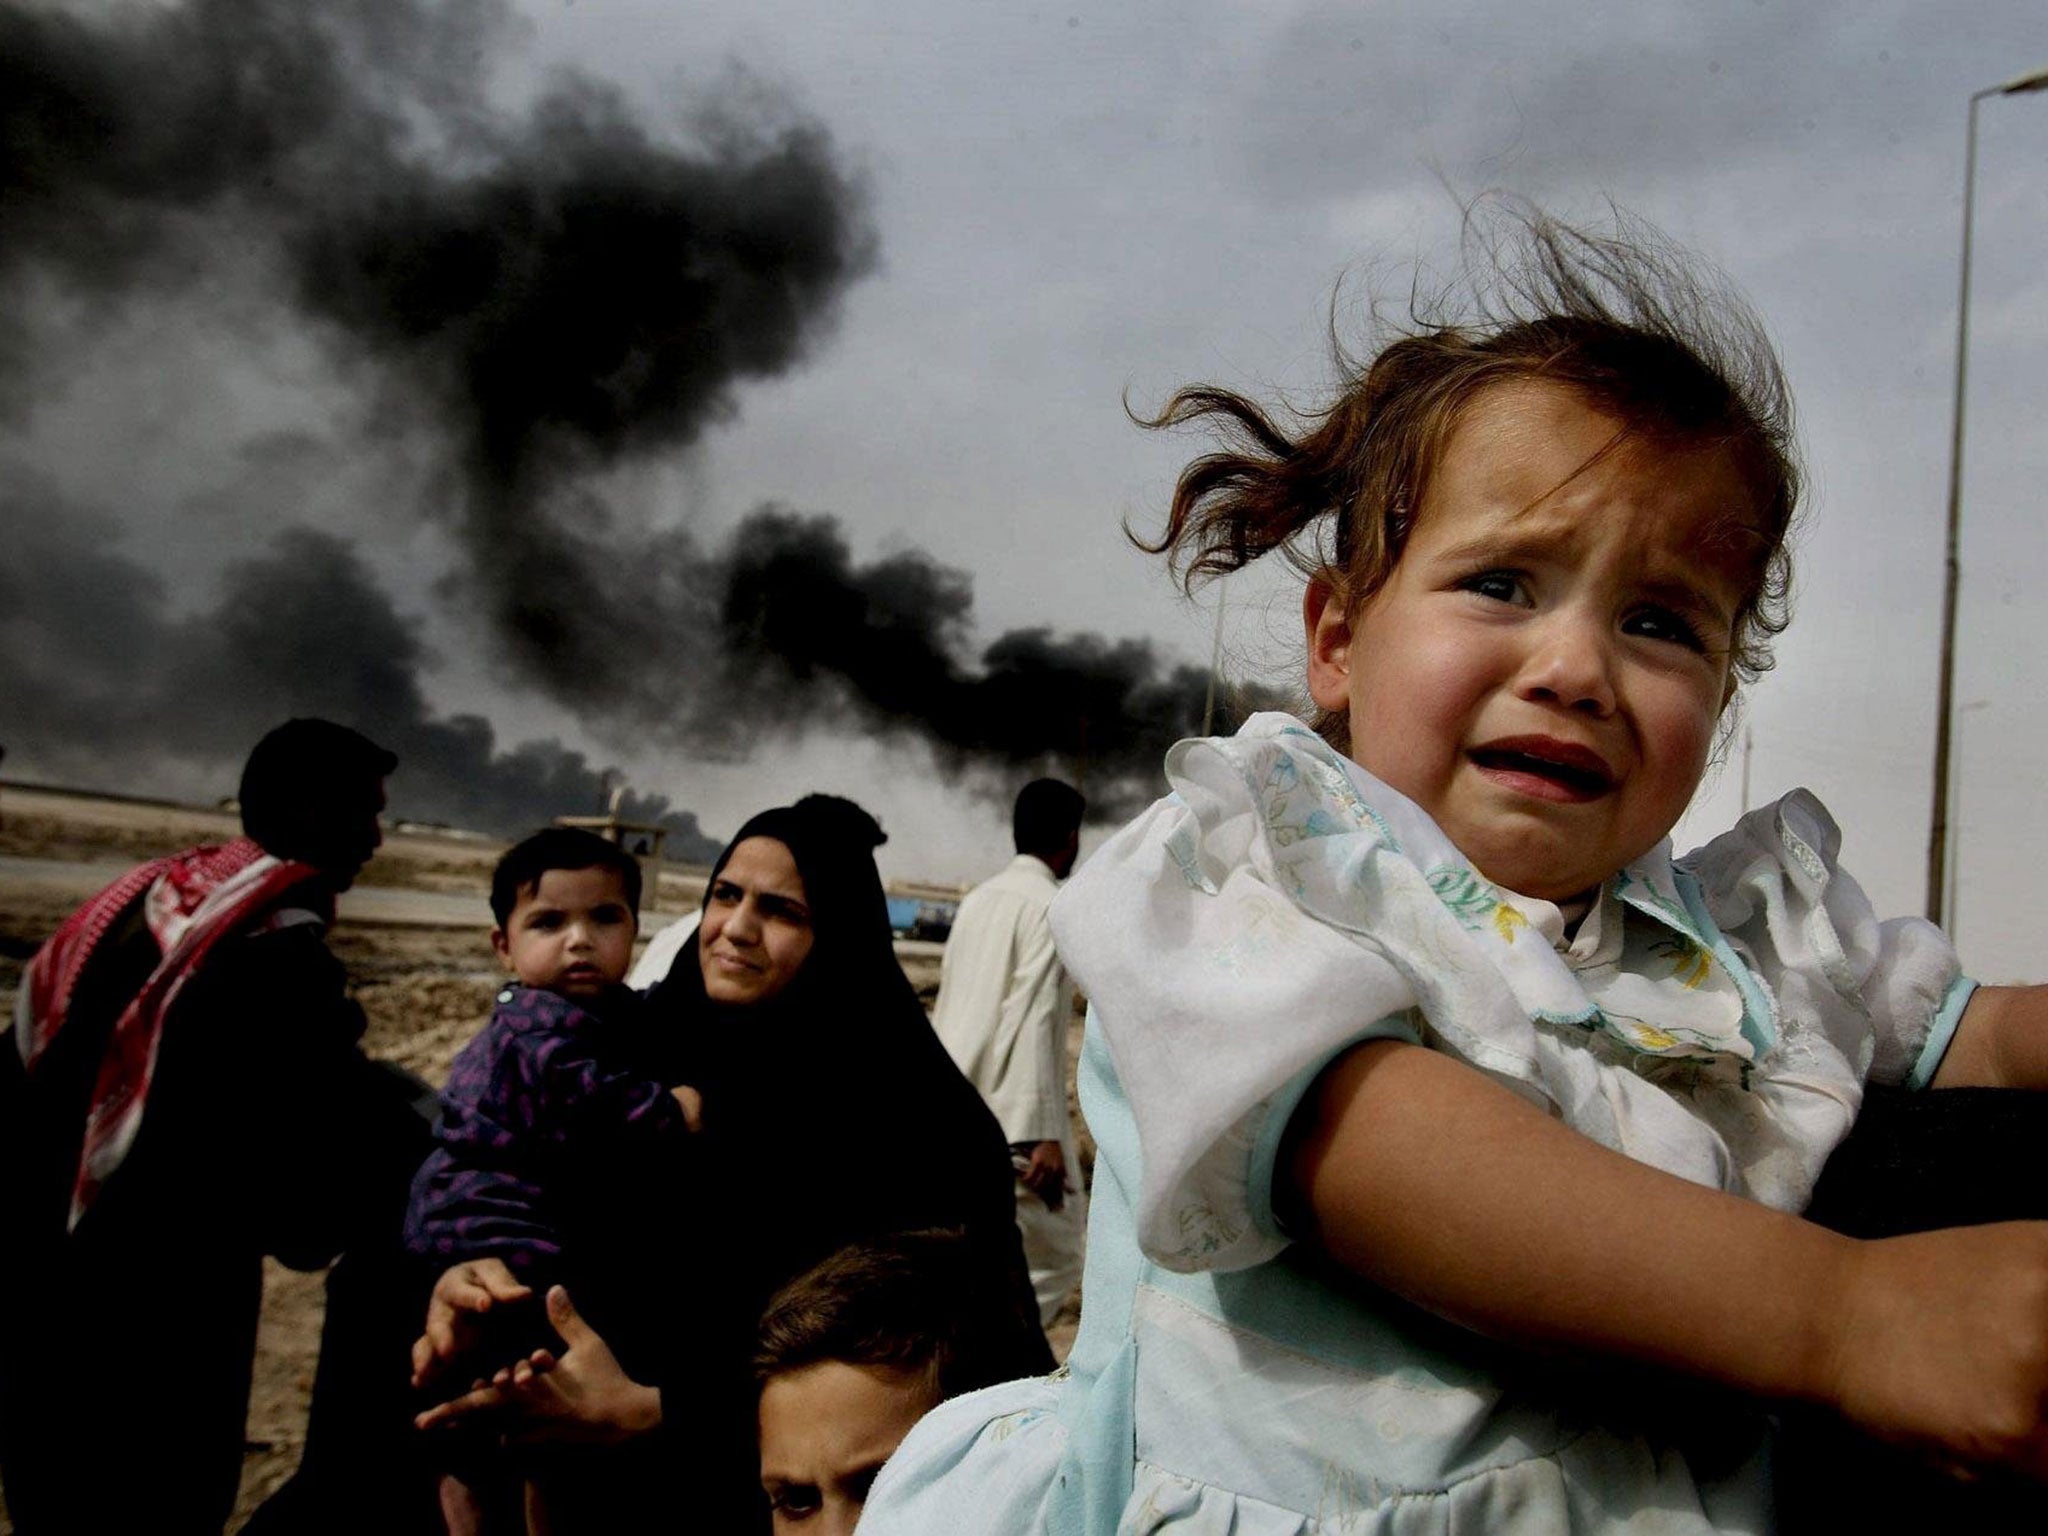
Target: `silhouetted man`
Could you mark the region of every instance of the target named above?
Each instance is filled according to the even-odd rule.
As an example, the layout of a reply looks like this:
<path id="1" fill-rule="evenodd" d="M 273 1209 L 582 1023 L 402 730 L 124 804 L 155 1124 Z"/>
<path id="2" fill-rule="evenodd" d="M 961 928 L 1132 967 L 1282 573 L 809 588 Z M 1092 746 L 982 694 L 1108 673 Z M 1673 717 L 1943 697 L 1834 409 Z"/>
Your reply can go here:
<path id="1" fill-rule="evenodd" d="M 405 1109 L 358 1047 L 364 1021 L 323 938 L 335 903 L 380 843 L 383 783 L 397 759 L 356 732 L 324 720 L 295 719 L 271 731 L 250 754 L 240 785 L 244 837 L 155 860 L 129 873 L 76 911 L 42 947 L 23 975 L 10 1039 L 0 1042 L 0 1203 L 7 1233 L 0 1273 L 0 1480 L 19 1532 L 219 1532 L 238 1489 L 264 1254 L 304 1269 L 326 1264 L 389 1200 L 381 1181 L 364 1176 L 384 1127 Z"/>

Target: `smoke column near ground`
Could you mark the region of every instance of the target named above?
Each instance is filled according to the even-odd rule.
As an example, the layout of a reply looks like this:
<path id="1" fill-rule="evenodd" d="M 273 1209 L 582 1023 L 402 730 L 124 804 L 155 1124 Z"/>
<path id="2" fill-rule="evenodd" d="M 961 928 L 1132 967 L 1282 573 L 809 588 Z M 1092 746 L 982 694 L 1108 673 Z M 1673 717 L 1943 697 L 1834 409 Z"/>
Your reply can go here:
<path id="1" fill-rule="evenodd" d="M 33 742 L 44 772 L 87 784 L 103 782 L 110 766 L 142 772 L 167 762 L 213 768 L 225 793 L 248 749 L 268 728 L 293 715 L 320 715 L 352 724 L 400 755 L 402 768 L 391 785 L 394 808 L 412 817 L 513 836 L 566 812 L 603 810 L 609 780 L 580 753 L 547 739 L 499 750 L 491 724 L 476 715 L 435 716 L 417 680 L 426 656 L 418 636 L 345 543 L 312 529 L 287 529 L 266 554 L 233 564 L 223 574 L 217 605 L 186 617 L 173 615 L 164 585 L 142 565 L 78 537 L 106 530 L 35 487 L 0 495 L 0 534 L 10 554 L 0 573 L 0 709 L 11 743 Z M 670 857 L 706 861 L 722 846 L 687 812 L 672 811 L 664 797 L 627 797 L 620 810 L 627 819 L 670 826 Z"/>
<path id="2" fill-rule="evenodd" d="M 233 764 L 264 729 L 291 714 L 325 714 L 363 729 L 405 759 L 393 803 L 411 816 L 512 833 L 568 808 L 598 808 L 604 779 L 583 755 L 548 740 L 499 751 L 491 725 L 476 715 L 435 716 L 421 679 L 431 659 L 419 636 L 346 541 L 308 528 L 282 530 L 264 552 L 229 565 L 209 606 L 180 617 L 161 578 L 118 550 L 111 525 L 17 470 L 0 499 L 0 706 L 11 743 L 33 742 L 44 769 L 100 783 L 109 768 L 163 759 Z M 690 744 L 700 757 L 742 759 L 763 745 L 819 731 L 859 731 L 929 744 L 952 768 L 995 796 L 1012 789 L 1020 771 L 1060 771 L 1082 779 L 1097 815 L 1122 816 L 1152 795 L 1163 745 L 1200 727 L 1208 677 L 1192 666 L 1167 667 L 1142 643 L 1022 629 L 972 654 L 970 579 L 913 552 L 859 565 L 834 520 L 765 507 L 742 522 L 717 552 L 698 552 L 680 535 L 655 543 L 640 571 L 659 586 L 656 550 L 691 576 L 662 622 L 697 632 L 700 671 L 688 689 L 670 689 L 659 739 Z M 630 818 L 670 821 L 687 839 L 696 827 L 657 799 L 631 802 Z M 1222 729 L 1264 700 L 1235 691 L 1223 700 Z"/>
<path id="3" fill-rule="evenodd" d="M 503 0 L 194 0 L 87 14 L 0 3 L 0 407 L 20 415 L 65 357 L 46 320 L 163 301 L 204 304 L 225 263 L 265 290 L 284 323 L 320 340 L 335 374 L 367 392 L 379 420 L 431 442 L 439 468 L 421 511 L 453 532 L 462 560 L 441 591 L 473 616 L 500 666 L 609 742 L 741 758 L 767 738 L 856 729 L 924 743 L 971 778 L 1042 766 L 1085 775 L 1096 810 L 1113 815 L 1153 793 L 1160 750 L 1199 725 L 1206 675 L 1163 664 L 1145 643 L 1019 630 L 975 651 L 970 577 L 913 552 L 860 564 L 833 518 L 763 507 L 716 547 L 599 492 L 614 469 L 676 457 L 736 410 L 736 387 L 798 368 L 830 335 L 842 298 L 877 262 L 863 190 L 824 128 L 763 84 L 737 76 L 691 103 L 688 121 L 657 130 L 605 83 L 561 73 L 517 114 L 490 99 L 487 69 L 519 29 Z M 46 758 L 168 730 L 166 749 L 188 753 L 289 712 L 332 712 L 390 740 L 437 819 L 528 820 L 542 796 L 595 777 L 581 758 L 549 743 L 502 754 L 478 717 L 431 718 L 419 678 L 429 658 L 351 543 L 371 526 L 294 529 L 288 509 L 265 509 L 278 534 L 223 573 L 211 620 L 184 619 L 87 516 L 29 485 L 10 502 L 8 523 L 27 526 L 50 584 L 2 622 L 12 738 L 34 727 Z M 46 599 L 67 591 L 95 624 L 65 623 Z M 208 721 L 206 741 L 180 732 L 179 717 Z"/>
<path id="4" fill-rule="evenodd" d="M 705 735 L 723 720 L 755 733 L 772 732 L 790 711 L 926 740 L 956 769 L 988 771 L 992 792 L 1014 787 L 1020 769 L 1057 769 L 1082 780 L 1097 818 L 1123 817 L 1159 793 L 1160 759 L 1167 745 L 1200 729 L 1209 679 L 1203 668 L 1165 664 L 1147 643 L 1037 628 L 1010 631 L 973 656 L 971 578 L 912 552 L 858 565 L 835 520 L 766 507 L 744 520 L 714 567 L 722 578 L 717 623 L 720 657 L 700 710 Z M 1235 689 L 1223 702 L 1228 729 L 1247 699 Z"/>

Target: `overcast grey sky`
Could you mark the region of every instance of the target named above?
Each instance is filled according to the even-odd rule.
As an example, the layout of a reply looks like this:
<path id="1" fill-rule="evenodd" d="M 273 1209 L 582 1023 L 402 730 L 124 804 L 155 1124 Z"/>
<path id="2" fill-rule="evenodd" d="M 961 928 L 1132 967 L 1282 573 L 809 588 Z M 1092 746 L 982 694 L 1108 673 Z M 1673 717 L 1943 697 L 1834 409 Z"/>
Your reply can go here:
<path id="1" fill-rule="evenodd" d="M 1794 385 L 1811 476 L 1793 626 L 1748 705 L 1752 802 L 1805 783 L 1837 810 L 1854 868 L 1886 912 L 1919 909 L 1926 830 L 1966 97 L 2048 61 L 2048 10 L 2023 0 L 1952 4 L 1724 3 L 1040 4 L 530 0 L 477 46 L 490 71 L 476 114 L 517 115 L 566 68 L 610 84 L 654 137 L 700 135 L 704 101 L 742 98 L 821 127 L 865 217 L 872 251 L 788 365 L 738 377 L 704 425 L 594 481 L 618 524 L 716 539 L 765 501 L 837 518 L 858 562 L 914 550 L 973 577 L 972 638 L 1033 626 L 1152 641 L 1168 659 L 1207 662 L 1214 597 L 1190 608 L 1119 527 L 1155 518 L 1194 442 L 1140 432 L 1123 415 L 1196 378 L 1312 402 L 1332 377 L 1326 341 L 1333 292 L 1342 328 L 1376 291 L 1402 293 L 1413 264 L 1454 258 L 1458 198 L 1501 187 L 1582 217 L 1611 197 L 1723 267 L 1771 325 Z M 758 805 L 819 786 L 857 794 L 883 816 L 891 873 L 972 879 L 1005 854 L 1000 808 L 948 784 L 925 746 L 850 738 L 832 719 L 738 761 L 698 762 L 688 743 L 582 719 L 511 673 L 443 579 L 460 564 L 432 454 L 368 371 L 315 340 L 255 249 L 198 241 L 185 278 L 141 303 L 90 302 L 51 283 L 31 307 L 41 366 L 12 388 L 6 452 L 108 550 L 146 564 L 185 612 L 204 609 L 217 571 L 294 522 L 342 536 L 421 637 L 426 708 L 486 715 L 501 744 L 557 736 L 725 832 Z M 1982 107 L 1962 626 L 1959 937 L 1967 963 L 1991 980 L 2037 975 L 2030 875 L 2048 862 L 2048 820 L 2035 795 L 2048 670 L 2038 639 L 2048 326 L 2048 94 L 1992 100 Z M 1226 638 L 1235 668 L 1288 684 L 1299 665 L 1295 592 L 1256 572 L 1229 584 Z M 1726 825 L 1741 797 L 1740 743 L 1678 833 L 1682 846 Z M 79 777 L 80 762 L 9 733 L 9 770 Z M 188 759 L 159 770 L 189 789 L 205 772 Z M 138 5 L 77 7 L 94 24 Z"/>

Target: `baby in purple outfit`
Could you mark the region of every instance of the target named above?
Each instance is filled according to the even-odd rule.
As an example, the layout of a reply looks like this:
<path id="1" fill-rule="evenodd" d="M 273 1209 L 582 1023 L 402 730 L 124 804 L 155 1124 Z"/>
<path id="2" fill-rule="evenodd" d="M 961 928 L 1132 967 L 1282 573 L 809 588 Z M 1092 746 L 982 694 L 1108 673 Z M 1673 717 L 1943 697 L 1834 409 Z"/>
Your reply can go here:
<path id="1" fill-rule="evenodd" d="M 550 1208 L 547 1172 L 565 1157 L 625 1139 L 687 1133 L 699 1109 L 695 1090 L 662 1083 L 645 1035 L 640 998 L 622 985 L 637 932 L 641 876 L 637 862 L 617 846 L 589 832 L 551 827 L 520 842 L 503 857 L 492 879 L 493 947 L 514 978 L 498 995 L 490 1023 L 455 1057 L 443 1097 L 436 1149 L 415 1176 L 407 1225 L 407 1246 L 418 1255 L 446 1262 L 496 1255 L 530 1283 L 562 1257 L 560 1222 Z"/>
<path id="2" fill-rule="evenodd" d="M 552 1342 L 537 1302 L 550 1284 L 606 1267 L 606 1256 L 573 1252 L 577 1206 L 587 1202 L 589 1170 L 630 1166 L 635 1152 L 694 1130 L 702 1107 L 694 1088 L 676 1085 L 664 1070 L 665 1044 L 649 1026 L 641 998 L 623 985 L 635 942 L 642 874 L 636 861 L 617 846 L 589 832 L 550 827 L 518 843 L 502 858 L 492 878 L 493 947 L 511 975 L 486 1026 L 455 1058 L 442 1098 L 436 1148 L 415 1175 L 406 1222 L 407 1248 L 439 1267 L 489 1256 L 501 1259 L 534 1293 L 532 1308 L 502 1308 L 472 1363 L 481 1377 Z M 467 1490 L 444 1488 L 444 1504 L 466 1501 Z"/>

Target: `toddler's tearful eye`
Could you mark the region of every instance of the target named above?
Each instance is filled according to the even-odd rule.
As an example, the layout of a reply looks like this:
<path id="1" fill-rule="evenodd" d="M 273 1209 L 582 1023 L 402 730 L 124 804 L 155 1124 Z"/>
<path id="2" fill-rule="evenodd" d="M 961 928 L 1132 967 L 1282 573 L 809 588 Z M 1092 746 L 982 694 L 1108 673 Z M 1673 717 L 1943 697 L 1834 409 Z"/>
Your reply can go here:
<path id="1" fill-rule="evenodd" d="M 1663 608 L 1648 608 L 1634 613 L 1623 623 L 1625 632 L 1657 640 L 1668 641 L 1694 651 L 1704 651 L 1705 645 L 1695 627 L 1676 612 Z"/>
<path id="2" fill-rule="evenodd" d="M 1527 602 L 1527 594 L 1523 579 L 1516 571 L 1483 571 L 1467 578 L 1461 583 L 1463 589 L 1478 596 L 1503 603 L 1520 604 Z"/>

